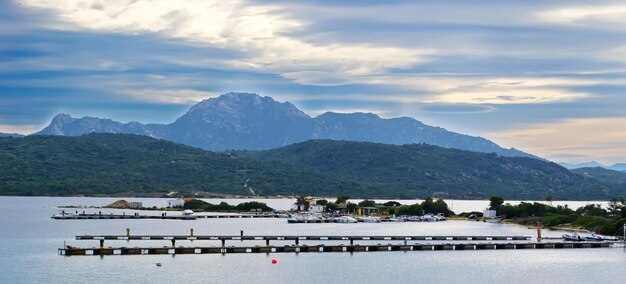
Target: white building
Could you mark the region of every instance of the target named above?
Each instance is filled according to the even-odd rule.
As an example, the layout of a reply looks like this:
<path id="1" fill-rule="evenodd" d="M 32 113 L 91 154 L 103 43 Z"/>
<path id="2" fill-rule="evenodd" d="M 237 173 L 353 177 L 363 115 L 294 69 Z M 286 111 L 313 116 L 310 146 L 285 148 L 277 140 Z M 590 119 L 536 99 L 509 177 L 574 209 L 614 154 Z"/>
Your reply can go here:
<path id="1" fill-rule="evenodd" d="M 168 205 L 166 206 L 172 208 L 177 207 L 183 207 L 185 202 L 183 199 L 175 199 L 173 200 L 168 200 Z"/>
<path id="2" fill-rule="evenodd" d="M 305 206 L 303 205 L 298 204 L 294 203 L 293 205 L 292 203 L 291 210 L 294 211 L 303 211 Z"/>
<path id="3" fill-rule="evenodd" d="M 486 218 L 495 218 L 496 216 L 496 211 L 494 210 L 485 209 L 483 212 L 483 217 Z"/>
<path id="4" fill-rule="evenodd" d="M 321 213 L 325 211 L 325 206 L 323 205 L 315 204 L 311 204 L 309 207 L 309 212 L 317 213 Z"/>

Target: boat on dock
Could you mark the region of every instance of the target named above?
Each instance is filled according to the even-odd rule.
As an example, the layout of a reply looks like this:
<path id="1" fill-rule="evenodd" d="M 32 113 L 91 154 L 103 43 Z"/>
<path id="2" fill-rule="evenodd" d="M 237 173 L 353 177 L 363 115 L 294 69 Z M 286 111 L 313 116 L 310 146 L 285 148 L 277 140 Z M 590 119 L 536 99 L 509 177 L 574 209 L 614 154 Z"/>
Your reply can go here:
<path id="1" fill-rule="evenodd" d="M 367 217 L 363 217 L 357 218 L 358 223 L 359 222 L 368 223 L 380 223 L 381 221 L 381 219 L 377 217 L 371 216 L 365 216 Z"/>
<path id="2" fill-rule="evenodd" d="M 563 234 L 562 237 L 565 241 L 577 241 L 575 242 L 583 241 L 583 237 L 582 239 L 577 233 L 575 233 L 571 235 L 569 234 Z"/>
<path id="3" fill-rule="evenodd" d="M 590 235 L 592 236 L 587 236 L 584 238 L 586 242 L 587 241 L 603 241 L 604 239 L 603 237 L 595 235 L 595 234 Z"/>
<path id="4" fill-rule="evenodd" d="M 333 219 L 335 222 L 340 223 L 357 223 L 358 221 L 358 220 L 352 217 L 348 216 L 341 216 Z"/>

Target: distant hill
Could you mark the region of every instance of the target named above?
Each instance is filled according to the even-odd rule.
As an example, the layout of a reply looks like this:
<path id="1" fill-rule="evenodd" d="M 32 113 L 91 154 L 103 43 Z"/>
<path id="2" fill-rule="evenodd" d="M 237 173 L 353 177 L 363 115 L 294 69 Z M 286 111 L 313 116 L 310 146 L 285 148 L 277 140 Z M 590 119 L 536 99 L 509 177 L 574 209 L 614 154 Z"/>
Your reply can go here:
<path id="1" fill-rule="evenodd" d="M 0 133 L 0 137 L 11 137 L 18 138 L 23 137 L 23 135 L 14 133 Z"/>
<path id="2" fill-rule="evenodd" d="M 572 169 L 571 171 L 582 175 L 591 178 L 601 181 L 606 183 L 615 184 L 626 186 L 626 172 L 618 171 L 607 169 L 600 167 L 595 167 L 591 168 L 584 168 Z"/>
<path id="3" fill-rule="evenodd" d="M 517 156 L 536 157 L 512 148 L 507 150 L 484 138 L 470 136 L 448 131 L 442 128 L 430 126 L 409 117 L 384 119 L 370 113 L 354 113 L 350 114 L 326 113 L 313 118 L 307 115 L 289 102 L 278 102 L 269 97 L 246 93 L 228 93 L 216 98 L 206 99 L 191 107 L 190 110 L 171 124 L 143 124 L 138 122 L 122 123 L 112 120 L 92 117 L 74 118 L 66 114 L 56 115 L 47 127 L 35 134 L 50 135 L 76 136 L 92 132 L 137 134 L 163 139 L 212 151 L 220 151 L 228 149 L 246 150 L 255 150 L 270 149 L 312 139 L 325 139 L 359 141 L 365 141 L 390 144 L 426 143 L 443 147 L 498 154 L 505 156 Z"/>
<path id="4" fill-rule="evenodd" d="M 602 164 L 595 161 L 590 161 L 592 162 L 588 162 L 577 164 L 564 163 L 560 163 L 558 164 L 570 170 L 574 169 L 589 168 L 595 168 L 599 167 L 610 170 L 618 171 L 622 171 L 622 172 L 626 171 L 626 163 L 617 163 L 610 166 L 607 166 Z"/>
<path id="5" fill-rule="evenodd" d="M 244 158 L 236 157 L 223 153 L 214 153 L 167 141 L 134 135 L 89 134 L 78 137 L 42 136 L 30 136 L 20 139 L 0 138 L 0 195 L 52 195 L 61 196 L 82 194 L 87 195 L 135 195 L 147 193 L 165 193 L 171 191 L 187 193 L 202 191 L 229 194 L 252 195 L 246 185 L 258 194 L 263 195 L 316 193 L 320 194 L 331 195 L 341 192 L 353 193 L 358 192 L 352 184 L 309 170 L 273 162 L 256 161 Z"/>
<path id="6" fill-rule="evenodd" d="M 276 161 L 311 168 L 323 173 L 346 180 L 352 180 L 359 184 L 365 184 L 373 187 L 364 189 L 367 196 L 378 196 L 377 188 L 384 188 L 387 196 L 409 197 L 434 195 L 438 196 L 460 198 L 484 198 L 494 194 L 517 199 L 542 199 L 549 194 L 558 199 L 603 199 L 626 196 L 626 187 L 606 183 L 571 172 L 557 164 L 536 159 L 519 157 L 509 157 L 417 144 L 399 146 L 370 143 L 323 140 L 316 140 L 296 144 L 272 150 L 262 151 L 247 151 L 237 152 L 241 156 L 270 161 Z"/>
<path id="7" fill-rule="evenodd" d="M 571 172 L 555 164 L 532 158 L 517 158 L 417 144 L 397 146 L 365 142 L 354 142 L 323 140 L 308 141 L 273 150 L 224 152 L 217 153 L 144 136 L 124 134 L 89 134 L 76 137 L 50 136 L 28 136 L 20 139 L 0 138 L 0 195 L 152 195 L 175 191 L 190 195 L 199 192 L 246 195 L 289 195 L 296 194 L 326 196 L 346 194 L 356 198 L 423 198 L 429 196 L 475 199 L 483 199 L 495 194 L 511 199 L 542 199 L 549 194 L 558 199 L 607 199 L 626 196 L 624 186 L 599 181 L 595 178 Z"/>
<path id="8" fill-rule="evenodd" d="M 586 162 L 577 164 L 561 162 L 561 163 L 558 164 L 568 169 L 590 168 L 598 167 L 602 167 L 606 168 L 607 167 L 595 161 L 590 161 L 592 162 Z"/>

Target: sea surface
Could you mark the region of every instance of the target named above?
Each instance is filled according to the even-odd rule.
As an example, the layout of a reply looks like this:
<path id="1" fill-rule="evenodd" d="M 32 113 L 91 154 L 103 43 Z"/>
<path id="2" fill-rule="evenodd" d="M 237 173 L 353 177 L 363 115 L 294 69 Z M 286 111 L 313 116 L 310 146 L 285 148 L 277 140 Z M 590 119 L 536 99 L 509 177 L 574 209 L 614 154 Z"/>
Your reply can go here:
<path id="1" fill-rule="evenodd" d="M 192 221 L 166 220 L 52 220 L 50 216 L 61 211 L 56 207 L 68 205 L 104 206 L 119 198 L 0 197 L 0 198 L 0 283 L 272 283 L 530 283 L 626 283 L 626 251 L 622 248 L 542 250 L 427 251 L 352 253 L 307 253 L 200 255 L 81 256 L 64 257 L 57 254 L 57 249 L 66 244 L 77 246 L 98 246 L 97 241 L 76 241 L 73 236 L 85 234 L 125 234 L 126 228 L 131 228 L 131 234 L 188 234 L 193 227 L 196 235 L 221 234 L 238 235 L 242 229 L 246 235 L 521 235 L 535 236 L 536 231 L 523 226 L 465 221 L 452 221 L 425 223 L 288 224 L 285 219 L 200 219 Z M 480 201 L 464 201 L 454 200 L 454 211 L 481 211 L 488 203 Z M 263 199 L 270 207 L 287 209 L 294 200 L 287 199 Z M 144 206 L 165 206 L 167 199 L 140 199 L 130 198 L 126 200 L 144 202 Z M 177 242 L 177 246 L 219 245 L 210 241 Z M 107 241 L 104 246 L 137 246 L 140 242 Z M 132 214 L 135 210 L 75 209 L 93 212 L 100 210 L 104 213 L 123 213 Z M 142 246 L 168 246 L 168 241 L 143 241 Z M 557 237 L 565 232 L 544 230 L 543 235 Z M 571 208 L 596 202 L 568 203 Z M 239 241 L 232 241 L 226 245 L 240 245 Z M 224 200 L 235 205 L 239 200 Z"/>

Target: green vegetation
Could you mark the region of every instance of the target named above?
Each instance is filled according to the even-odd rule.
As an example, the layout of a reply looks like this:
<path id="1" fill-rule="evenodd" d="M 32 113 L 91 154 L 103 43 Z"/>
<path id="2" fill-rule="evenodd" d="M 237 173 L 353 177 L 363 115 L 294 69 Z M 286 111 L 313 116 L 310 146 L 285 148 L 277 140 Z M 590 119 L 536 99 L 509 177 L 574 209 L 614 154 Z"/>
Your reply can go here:
<path id="1" fill-rule="evenodd" d="M 155 139 L 144 136 L 112 134 L 89 134 L 77 137 L 47 136 L 30 136 L 22 138 L 0 138 L 0 195 L 52 195 L 57 196 L 80 195 L 121 195 L 164 194 L 171 191 L 187 194 L 194 192 L 211 192 L 228 194 L 251 195 L 250 191 L 243 186 L 247 183 L 258 195 L 296 194 L 335 194 L 339 192 L 358 192 L 357 187 L 333 177 L 329 177 L 312 170 L 276 162 L 257 161 L 224 153 L 215 153 L 162 140 Z"/>
<path id="2" fill-rule="evenodd" d="M 542 199 L 548 195 L 558 199 L 591 199 L 600 200 L 626 196 L 626 185 L 603 182 L 587 176 L 573 173 L 555 164 L 531 158 L 514 158 L 417 144 L 400 146 L 360 142 L 317 140 L 300 143 L 273 150 L 216 153 L 143 136 L 118 134 L 89 134 L 77 137 L 47 136 L 29 136 L 22 138 L 0 138 L 0 195 L 43 195 L 136 196 L 143 195 L 160 196 L 173 190 L 182 195 L 200 196 L 211 194 L 256 195 L 310 195 L 325 196 L 342 194 L 334 204 L 345 204 L 351 208 L 359 205 L 346 204 L 349 195 L 358 198 L 393 198 L 410 199 L 428 196 L 474 199 L 497 195 L 513 199 Z"/>
<path id="3" fill-rule="evenodd" d="M 626 172 L 612 170 L 600 167 L 594 167 L 592 168 L 586 168 L 572 169 L 571 171 L 579 174 L 588 178 L 598 180 L 607 183 L 619 185 L 626 186 Z"/>
<path id="4" fill-rule="evenodd" d="M 489 209 L 496 210 L 497 210 L 501 207 L 504 202 L 504 198 L 503 198 L 499 196 L 492 196 L 488 199 L 490 200 L 490 205 Z"/>
<path id="5" fill-rule="evenodd" d="M 229 204 L 225 202 L 215 205 L 198 199 L 194 199 L 186 202 L 182 208 L 196 211 L 215 212 L 248 212 L 252 211 L 257 212 L 261 211 L 266 212 L 271 212 L 273 209 L 269 207 L 264 203 L 258 202 L 247 202 L 239 204 L 235 206 Z"/>
<path id="6" fill-rule="evenodd" d="M 399 206 L 396 212 L 396 215 L 422 215 L 425 213 L 429 213 L 434 214 L 443 213 L 445 217 L 451 216 L 454 214 L 448 207 L 444 200 L 440 198 L 435 201 L 429 197 L 424 202 L 411 205 L 403 205 Z"/>
<path id="7" fill-rule="evenodd" d="M 396 198 L 408 199 L 434 195 L 444 197 L 467 199 L 486 198 L 492 195 L 498 195 L 513 199 L 530 199 L 543 200 L 546 195 L 552 195 L 555 199 L 606 200 L 615 197 L 621 198 L 626 196 L 626 186 L 608 183 L 571 172 L 557 164 L 531 158 L 507 157 L 420 144 L 402 145 L 387 145 L 374 143 L 322 140 L 313 140 L 266 151 L 241 151 L 236 153 L 243 156 L 268 161 L 276 161 L 309 168 L 340 179 L 351 181 L 353 185 L 360 187 L 360 193 L 350 195 L 357 196 Z"/>
<path id="8" fill-rule="evenodd" d="M 522 202 L 518 205 L 504 204 L 497 209 L 497 213 L 504 216 L 513 222 L 528 225 L 535 225 L 539 220 L 542 225 L 549 227 L 568 226 L 584 229 L 606 235 L 623 234 L 622 228 L 626 222 L 626 200 L 611 200 L 608 210 L 597 204 L 590 204 L 575 210 L 560 205 L 555 207 L 535 202 L 534 203 Z"/>

